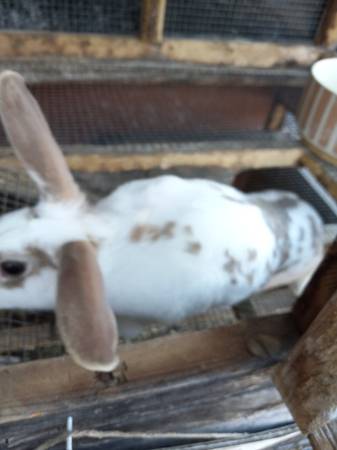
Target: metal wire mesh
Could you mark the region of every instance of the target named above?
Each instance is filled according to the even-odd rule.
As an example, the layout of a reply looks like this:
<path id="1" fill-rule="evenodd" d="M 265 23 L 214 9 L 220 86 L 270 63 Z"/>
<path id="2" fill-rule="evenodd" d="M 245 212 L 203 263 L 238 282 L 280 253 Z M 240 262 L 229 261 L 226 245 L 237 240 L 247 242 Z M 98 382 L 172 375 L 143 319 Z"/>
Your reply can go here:
<path id="1" fill-rule="evenodd" d="M 242 37 L 242 38 L 293 41 L 309 41 L 314 39 L 322 14 L 326 5 L 326 0 L 284 0 L 280 1 L 274 0 L 264 0 L 260 1 L 250 0 L 239 1 L 235 0 L 212 0 L 208 1 L 198 0 L 168 0 L 165 33 L 170 36 L 175 35 L 190 36 L 209 36 L 233 38 Z"/>
<path id="2" fill-rule="evenodd" d="M 137 0 L 96 0 L 93 2 L 89 0 L 33 0 L 29 1 L 21 0 L 3 0 L 0 4 L 0 29 L 43 31 L 53 31 L 79 33 L 136 34 L 139 28 L 140 2 Z"/>
<path id="3" fill-rule="evenodd" d="M 267 168 L 269 169 L 248 170 L 239 174 L 234 183 L 239 189 L 245 192 L 257 192 L 266 189 L 266 186 L 271 189 L 287 189 L 298 194 L 304 200 L 313 205 L 320 214 L 323 220 L 327 224 L 337 224 L 337 205 L 334 199 L 320 185 L 310 173 L 307 169 L 291 168 Z"/>
<path id="4" fill-rule="evenodd" d="M 79 82 L 59 83 L 32 85 L 32 91 L 41 106 L 58 141 L 61 145 L 85 144 L 98 145 L 119 144 L 217 141 L 225 139 L 253 139 L 256 132 L 260 140 L 269 137 L 264 135 L 265 128 L 274 100 L 279 91 L 277 87 L 200 86 L 191 85 L 184 83 L 162 83 L 154 85 L 142 84 L 129 85 L 111 82 L 96 82 L 91 83 Z M 0 129 L 0 145 L 6 145 L 4 134 Z"/>

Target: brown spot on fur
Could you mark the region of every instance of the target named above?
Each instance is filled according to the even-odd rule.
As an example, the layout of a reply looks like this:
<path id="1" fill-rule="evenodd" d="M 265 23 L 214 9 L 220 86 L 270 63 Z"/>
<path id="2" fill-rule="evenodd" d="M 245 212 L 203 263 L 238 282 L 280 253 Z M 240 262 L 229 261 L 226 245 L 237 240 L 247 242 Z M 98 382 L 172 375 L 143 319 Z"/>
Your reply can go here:
<path id="1" fill-rule="evenodd" d="M 163 227 L 161 231 L 161 234 L 163 237 L 172 238 L 174 235 L 175 222 L 174 222 L 170 221 L 172 222 L 167 222 Z"/>
<path id="2" fill-rule="evenodd" d="M 193 234 L 193 230 L 191 225 L 187 225 L 183 227 L 184 232 L 188 235 L 192 235 Z"/>
<path id="3" fill-rule="evenodd" d="M 234 272 L 236 267 L 236 263 L 235 260 L 231 259 L 230 260 L 226 262 L 223 266 L 223 269 L 225 272 L 232 273 Z"/>
<path id="4" fill-rule="evenodd" d="M 46 267 L 48 266 L 56 269 L 57 267 L 56 265 L 48 254 L 39 249 L 35 247 L 28 247 L 27 250 L 27 254 L 32 256 L 38 263 L 37 265 L 40 267 Z"/>
<path id="5" fill-rule="evenodd" d="M 198 242 L 190 242 L 187 244 L 186 251 L 187 252 L 193 254 L 198 254 L 201 250 L 202 247 L 200 243 Z"/>
<path id="6" fill-rule="evenodd" d="M 174 229 L 176 225 L 173 221 L 165 223 L 162 227 L 146 224 L 136 226 L 131 230 L 130 235 L 130 240 L 133 242 L 139 242 L 144 239 L 148 239 L 152 241 L 156 241 L 160 239 L 160 238 L 164 238 L 168 239 L 174 237 Z"/>
<path id="7" fill-rule="evenodd" d="M 145 232 L 146 228 L 146 226 L 144 225 L 136 225 L 131 231 L 130 236 L 130 240 L 133 242 L 139 242 L 142 238 Z"/>
<path id="8" fill-rule="evenodd" d="M 251 262 L 255 260 L 257 256 L 257 251 L 254 249 L 249 249 L 248 252 L 248 261 Z"/>
<path id="9" fill-rule="evenodd" d="M 253 283 L 254 273 L 253 272 L 245 275 L 247 281 L 251 286 Z"/>
<path id="10" fill-rule="evenodd" d="M 225 255 L 227 259 L 223 266 L 224 271 L 229 272 L 227 273 L 232 273 L 236 271 L 239 272 L 241 272 L 241 262 L 235 258 L 230 254 L 228 250 L 226 250 L 225 253 Z"/>

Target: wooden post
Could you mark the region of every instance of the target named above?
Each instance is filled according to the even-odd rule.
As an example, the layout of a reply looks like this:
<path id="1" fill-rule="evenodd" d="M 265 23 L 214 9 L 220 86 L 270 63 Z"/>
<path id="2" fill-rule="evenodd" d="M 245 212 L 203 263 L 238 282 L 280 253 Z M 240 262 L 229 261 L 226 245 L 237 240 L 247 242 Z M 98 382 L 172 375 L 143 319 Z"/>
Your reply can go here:
<path id="1" fill-rule="evenodd" d="M 143 0 L 142 5 L 141 32 L 141 36 L 142 40 L 146 41 L 153 44 L 160 44 L 163 39 L 165 18 L 166 6 L 166 0 Z"/>
<path id="2" fill-rule="evenodd" d="M 287 361 L 276 368 L 274 375 L 274 381 L 302 432 L 308 435 L 314 449 L 332 450 L 337 448 L 337 321 L 337 294 L 335 293 L 296 345 L 290 354 Z"/>
<path id="3" fill-rule="evenodd" d="M 326 46 L 332 46 L 337 44 L 337 0 L 329 0 L 326 8 L 320 25 L 318 31 L 316 41 L 318 44 L 322 44 Z"/>
<path id="4" fill-rule="evenodd" d="M 336 239 L 332 245 L 331 245 L 325 258 L 309 283 L 301 296 L 298 300 L 294 308 L 294 312 L 299 330 L 305 332 L 316 317 L 337 290 L 337 241 Z"/>

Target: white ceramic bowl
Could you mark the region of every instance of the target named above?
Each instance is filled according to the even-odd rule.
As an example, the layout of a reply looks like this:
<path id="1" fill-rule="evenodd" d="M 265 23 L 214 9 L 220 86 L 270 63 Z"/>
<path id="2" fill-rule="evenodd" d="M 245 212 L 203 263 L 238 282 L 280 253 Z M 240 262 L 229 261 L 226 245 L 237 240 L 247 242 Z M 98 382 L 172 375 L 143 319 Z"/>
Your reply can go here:
<path id="1" fill-rule="evenodd" d="M 337 164 L 337 58 L 329 58 L 318 61 L 312 66 L 310 82 L 304 93 L 299 109 L 298 116 L 298 120 L 303 138 L 310 148 L 332 163 Z"/>

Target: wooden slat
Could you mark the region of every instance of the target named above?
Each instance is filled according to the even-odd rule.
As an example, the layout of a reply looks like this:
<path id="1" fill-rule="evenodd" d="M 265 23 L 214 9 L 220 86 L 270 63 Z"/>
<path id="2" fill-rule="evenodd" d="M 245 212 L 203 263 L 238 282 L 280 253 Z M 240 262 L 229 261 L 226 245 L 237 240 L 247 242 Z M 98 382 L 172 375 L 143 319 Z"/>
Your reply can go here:
<path id="1" fill-rule="evenodd" d="M 332 46 L 337 43 L 337 0 L 328 0 L 323 17 L 317 34 L 316 41 L 318 44 L 322 44 L 328 46 Z"/>
<path id="2" fill-rule="evenodd" d="M 135 38 L 100 35 L 40 32 L 9 32 L 0 33 L 0 58 L 54 56 L 81 57 L 101 59 L 130 59 L 153 58 L 165 58 L 169 60 L 208 64 L 222 64 L 237 67 L 270 68 L 276 66 L 284 66 L 288 64 L 307 67 L 324 54 L 323 50 L 317 47 L 308 45 L 285 45 L 267 42 L 252 42 L 236 40 L 230 41 L 211 41 L 192 39 L 166 39 L 160 47 L 148 43 Z"/>
<path id="3" fill-rule="evenodd" d="M 337 420 L 332 420 L 331 422 L 314 431 L 313 433 L 309 435 L 309 438 L 313 447 L 313 449 L 318 450 L 335 450 L 337 447 Z"/>
<path id="4" fill-rule="evenodd" d="M 203 374 L 216 370 L 225 370 L 234 371 L 244 367 L 263 367 L 275 361 L 270 355 L 255 356 L 250 353 L 247 339 L 258 333 L 272 336 L 279 341 L 282 348 L 288 348 L 297 335 L 289 314 L 259 319 L 255 319 L 230 326 L 201 331 L 181 333 L 132 344 L 120 345 L 120 358 L 126 362 L 128 383 L 117 387 L 100 385 L 94 374 L 77 366 L 67 357 L 49 359 L 0 368 L 0 415 L 2 422 L 17 416 L 23 417 L 29 411 L 33 414 L 43 414 L 40 406 L 53 402 L 50 407 L 54 409 L 70 399 L 80 398 L 86 395 L 115 395 L 127 390 L 136 383 L 152 380 L 161 380 L 190 375 L 194 373 Z"/>
<path id="5" fill-rule="evenodd" d="M 335 418 L 337 407 L 337 297 L 336 293 L 325 306 L 291 352 L 286 362 L 282 363 L 275 371 L 274 380 L 300 429 L 306 434 L 313 434 L 330 423 L 335 431 L 335 425 L 331 423 Z M 337 442 L 334 437 L 331 443 L 335 444 L 331 447 L 323 445 L 319 449 L 336 448 Z M 326 432 L 325 442 L 330 441 Z"/>
<path id="6" fill-rule="evenodd" d="M 67 57 L 57 56 L 40 56 L 37 62 L 35 57 L 5 58 L 0 58 L 0 70 L 12 69 L 22 74 L 28 83 L 33 84 L 51 82 L 86 81 L 109 81 L 127 83 L 156 83 L 179 82 L 189 83 L 246 86 L 271 86 L 304 87 L 307 82 L 309 72 L 307 67 L 285 67 L 265 69 L 253 68 L 247 68 L 243 71 L 239 68 L 235 68 L 228 66 L 199 64 L 182 62 L 169 61 L 162 59 L 153 60 L 141 59 L 134 60 L 130 59 L 123 60 Z"/>
<path id="7" fill-rule="evenodd" d="M 299 147 L 280 149 L 272 148 L 266 149 L 224 150 L 213 150 L 206 153 L 199 152 L 179 153 L 174 153 L 166 152 L 154 154 L 137 154 L 121 156 L 104 154 L 99 154 L 99 148 L 90 147 L 92 152 L 98 154 L 69 154 L 69 147 L 67 150 L 66 160 L 71 170 L 89 172 L 113 172 L 137 170 L 147 170 L 155 168 L 167 169 L 180 166 L 203 167 L 212 166 L 230 169 L 272 167 L 277 166 L 284 167 L 296 165 L 304 151 Z M 17 160 L 12 157 L 4 157 L 0 159 L 0 169 L 16 169 L 20 166 Z"/>
<path id="8" fill-rule="evenodd" d="M 214 431 L 231 432 L 239 430 L 254 431 L 266 427 L 276 428 L 292 421 L 270 379 L 270 368 L 276 363 L 275 354 L 267 352 L 256 356 L 249 351 L 248 339 L 261 333 L 280 343 L 279 347 L 285 352 L 298 337 L 290 315 L 252 320 L 228 327 L 196 332 L 181 333 L 121 347 L 119 353 L 128 366 L 126 383 L 117 385 L 108 379 L 103 379 L 74 365 L 67 357 L 44 360 L 0 368 L 0 448 L 6 443 L 17 450 L 31 449 L 60 434 L 64 428 L 67 415 L 74 416 L 75 430 L 92 429 L 156 432 L 209 432 Z M 111 441 L 103 439 L 99 441 L 92 440 L 90 448 L 99 448 L 99 444 L 108 443 L 119 449 L 138 448 L 139 440 L 117 440 Z M 171 440 L 170 445 L 178 441 Z M 151 448 L 157 448 L 152 442 Z"/>
<path id="9" fill-rule="evenodd" d="M 165 18 L 166 6 L 166 0 L 142 0 L 142 8 L 141 31 L 141 37 L 145 42 L 149 42 L 155 44 L 161 43 L 163 39 Z"/>
<path id="10" fill-rule="evenodd" d="M 164 41 L 161 50 L 161 55 L 171 60 L 211 64 L 224 64 L 231 65 L 235 67 L 259 67 L 268 68 L 280 65 L 286 65 L 290 63 L 294 63 L 299 66 L 309 66 L 323 54 L 321 49 L 313 46 L 297 45 L 283 45 L 267 42 L 253 42 L 236 40 L 234 41 L 208 41 L 193 39 L 170 39 Z"/>
<path id="11" fill-rule="evenodd" d="M 294 313 L 299 329 L 303 332 L 305 332 L 331 298 L 334 293 L 337 292 L 337 240 L 330 247 L 322 263 L 313 276 L 303 293 L 297 301 L 294 309 Z"/>

